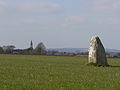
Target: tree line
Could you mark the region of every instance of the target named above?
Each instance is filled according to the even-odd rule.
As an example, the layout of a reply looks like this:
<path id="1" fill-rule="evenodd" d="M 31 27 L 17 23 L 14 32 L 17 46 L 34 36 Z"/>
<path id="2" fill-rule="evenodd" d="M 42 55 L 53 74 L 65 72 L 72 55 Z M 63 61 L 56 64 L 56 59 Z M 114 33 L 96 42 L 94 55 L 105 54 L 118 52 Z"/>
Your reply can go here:
<path id="1" fill-rule="evenodd" d="M 33 48 L 33 46 L 32 45 L 29 48 L 26 48 L 26 49 L 15 49 L 16 47 L 13 45 L 2 46 L 2 47 L 0 47 L 0 52 L 1 54 L 40 54 L 40 55 L 43 55 L 46 54 L 47 50 L 45 46 L 42 42 L 37 45 L 36 48 Z M 31 44 L 32 44 L 32 43 Z"/>

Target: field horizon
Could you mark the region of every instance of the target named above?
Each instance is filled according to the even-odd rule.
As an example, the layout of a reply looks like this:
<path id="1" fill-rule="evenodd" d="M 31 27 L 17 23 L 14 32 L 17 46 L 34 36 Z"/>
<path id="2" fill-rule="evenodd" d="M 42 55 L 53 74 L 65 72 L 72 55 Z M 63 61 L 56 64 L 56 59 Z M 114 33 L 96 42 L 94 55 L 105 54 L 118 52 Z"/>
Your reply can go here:
<path id="1" fill-rule="evenodd" d="M 113 66 L 111 67 L 100 67 L 86 66 L 87 61 L 87 57 L 82 57 L 54 56 L 49 56 L 29 55 L 10 55 L 2 54 L 4 55 L 0 55 L 0 89 L 3 90 L 114 90 L 112 89 L 119 90 L 120 88 L 119 84 L 120 82 L 120 59 L 118 58 L 108 58 L 108 63 Z"/>

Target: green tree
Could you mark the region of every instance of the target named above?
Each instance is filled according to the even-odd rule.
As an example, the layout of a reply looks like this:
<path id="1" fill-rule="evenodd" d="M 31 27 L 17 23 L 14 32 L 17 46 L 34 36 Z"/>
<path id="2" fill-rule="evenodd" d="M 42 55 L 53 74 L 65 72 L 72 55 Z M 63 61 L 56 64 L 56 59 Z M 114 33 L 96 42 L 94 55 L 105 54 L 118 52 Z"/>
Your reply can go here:
<path id="1" fill-rule="evenodd" d="M 4 53 L 4 51 L 2 47 L 0 47 L 0 53 Z"/>
<path id="2" fill-rule="evenodd" d="M 4 46 L 2 47 L 5 53 L 12 53 L 15 47 L 14 45 L 7 45 L 9 46 Z"/>

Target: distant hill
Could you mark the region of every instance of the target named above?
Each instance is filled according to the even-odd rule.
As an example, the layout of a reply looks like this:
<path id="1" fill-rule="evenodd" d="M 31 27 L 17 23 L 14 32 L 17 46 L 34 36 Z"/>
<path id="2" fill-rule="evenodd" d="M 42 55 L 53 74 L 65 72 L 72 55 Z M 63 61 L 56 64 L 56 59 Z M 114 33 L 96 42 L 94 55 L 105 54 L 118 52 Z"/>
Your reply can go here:
<path id="1" fill-rule="evenodd" d="M 46 50 L 50 51 L 54 51 L 65 52 L 76 53 L 77 52 L 84 53 L 88 52 L 88 48 L 50 48 Z M 112 49 L 106 49 L 106 52 L 110 54 L 111 55 L 117 55 L 117 53 L 120 53 L 120 50 Z"/>
<path id="2" fill-rule="evenodd" d="M 106 52 L 110 54 L 111 55 L 118 55 L 116 54 L 120 53 L 120 50 L 112 49 L 106 49 Z"/>
<path id="3" fill-rule="evenodd" d="M 74 52 L 88 52 L 88 49 L 86 48 L 53 48 L 55 49 L 51 48 L 47 50 L 51 51 L 55 51 L 66 52 L 76 53 Z"/>

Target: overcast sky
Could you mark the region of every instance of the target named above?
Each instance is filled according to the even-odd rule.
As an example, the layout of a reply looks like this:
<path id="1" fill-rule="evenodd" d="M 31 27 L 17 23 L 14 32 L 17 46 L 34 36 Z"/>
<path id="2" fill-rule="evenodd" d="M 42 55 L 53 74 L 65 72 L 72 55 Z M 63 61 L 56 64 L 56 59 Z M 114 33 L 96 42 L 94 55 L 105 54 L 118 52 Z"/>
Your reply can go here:
<path id="1" fill-rule="evenodd" d="M 73 48 L 85 48 L 89 46 L 89 42 L 91 37 L 94 35 L 98 35 L 101 39 L 106 49 L 107 48 L 120 49 L 120 0 L 0 0 L 0 44 L 1 46 L 6 45 L 14 45 L 18 48 L 25 48 L 29 47 L 29 44 L 32 39 L 33 42 L 35 47 L 39 42 L 43 42 L 47 48 L 64 48 L 68 47 Z"/>

